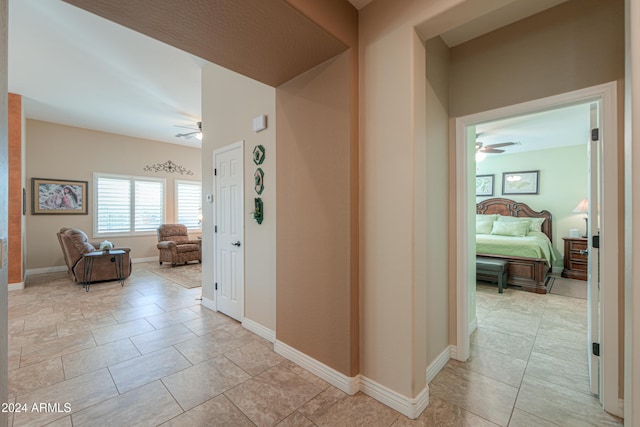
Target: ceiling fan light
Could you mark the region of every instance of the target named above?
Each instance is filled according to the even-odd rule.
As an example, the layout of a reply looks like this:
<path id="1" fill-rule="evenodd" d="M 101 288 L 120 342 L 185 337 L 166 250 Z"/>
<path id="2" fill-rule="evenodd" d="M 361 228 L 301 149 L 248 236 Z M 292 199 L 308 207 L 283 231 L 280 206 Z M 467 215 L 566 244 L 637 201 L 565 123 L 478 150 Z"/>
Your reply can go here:
<path id="1" fill-rule="evenodd" d="M 480 162 L 484 160 L 486 157 L 486 153 L 479 151 L 477 151 L 475 155 L 475 158 L 476 162 Z"/>

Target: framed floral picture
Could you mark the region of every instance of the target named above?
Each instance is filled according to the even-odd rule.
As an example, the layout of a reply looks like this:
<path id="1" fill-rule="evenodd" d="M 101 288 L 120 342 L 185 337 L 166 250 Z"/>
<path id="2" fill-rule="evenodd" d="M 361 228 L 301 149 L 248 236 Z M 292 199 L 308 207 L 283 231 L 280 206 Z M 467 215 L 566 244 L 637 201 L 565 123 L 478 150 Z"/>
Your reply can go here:
<path id="1" fill-rule="evenodd" d="M 88 214 L 87 203 L 88 205 L 88 193 L 87 195 L 88 182 L 84 181 L 64 180 L 54 179 L 32 178 L 32 215 L 47 214 L 73 214 L 84 215 Z"/>
<path id="2" fill-rule="evenodd" d="M 476 196 L 494 196 L 494 179 L 495 175 L 491 174 L 492 175 L 476 175 Z"/>
<path id="3" fill-rule="evenodd" d="M 539 194 L 539 171 L 524 171 L 520 172 L 507 172 L 503 173 L 502 188 L 502 194 L 505 195 Z"/>

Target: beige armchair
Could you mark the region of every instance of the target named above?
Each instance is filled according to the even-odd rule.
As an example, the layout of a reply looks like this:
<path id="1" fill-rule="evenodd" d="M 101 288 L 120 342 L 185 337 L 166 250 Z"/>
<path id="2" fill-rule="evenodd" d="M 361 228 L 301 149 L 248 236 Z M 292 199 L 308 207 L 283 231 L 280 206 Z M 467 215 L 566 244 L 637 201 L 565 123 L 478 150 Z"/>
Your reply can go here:
<path id="1" fill-rule="evenodd" d="M 89 240 L 86 234 L 79 229 L 63 227 L 57 234 L 69 275 L 72 280 L 81 283 L 86 281 L 84 276 L 85 272 L 85 258 L 81 255 L 98 250 Z M 91 277 L 91 282 L 104 281 L 108 281 L 122 279 L 117 276 L 114 257 L 98 257 L 94 260 Z M 116 248 L 112 250 L 122 250 L 126 252 L 124 256 L 124 277 L 130 277 L 131 271 L 130 248 Z"/>
<path id="2" fill-rule="evenodd" d="M 159 250 L 159 263 L 170 262 L 174 268 L 177 263 L 187 263 L 190 261 L 196 261 L 201 262 L 201 240 L 190 240 L 188 234 L 186 226 L 179 224 L 163 224 L 157 230 L 158 242 L 157 247 Z"/>

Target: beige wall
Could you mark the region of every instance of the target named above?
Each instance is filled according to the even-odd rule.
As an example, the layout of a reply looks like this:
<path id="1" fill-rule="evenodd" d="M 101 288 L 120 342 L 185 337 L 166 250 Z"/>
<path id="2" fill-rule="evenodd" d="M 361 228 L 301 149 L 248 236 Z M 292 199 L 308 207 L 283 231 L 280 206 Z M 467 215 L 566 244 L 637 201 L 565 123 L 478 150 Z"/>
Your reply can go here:
<path id="1" fill-rule="evenodd" d="M 426 321 L 427 331 L 427 364 L 431 363 L 449 345 L 449 317 L 448 304 L 441 303 L 448 300 L 449 278 L 447 265 L 450 242 L 448 234 L 449 218 L 449 207 L 447 201 L 449 192 L 448 111 L 449 68 L 449 50 L 440 37 L 429 40 L 425 45 L 426 55 L 426 73 L 427 79 L 426 100 L 427 104 L 426 111 L 426 157 L 419 159 L 420 163 L 416 163 L 416 172 L 421 170 L 426 187 L 426 205 L 423 217 L 426 221 L 426 234 L 420 238 L 426 245 L 428 241 L 426 257 L 423 263 L 427 271 L 427 317 Z"/>
<path id="2" fill-rule="evenodd" d="M 105 238 L 93 238 L 93 172 L 165 178 L 165 219 L 167 223 L 174 222 L 174 179 L 201 181 L 200 149 L 129 137 L 34 120 L 27 120 L 26 133 L 27 183 L 31 187 L 31 178 L 46 178 L 88 181 L 89 203 L 89 215 L 31 215 L 31 190 L 28 188 L 27 243 L 27 269 L 45 268 L 65 265 L 56 234 L 61 227 L 67 226 L 83 229 L 92 241 L 101 241 Z M 107 238 L 117 246 L 130 247 L 132 259 L 157 257 L 157 238 L 155 234 L 148 236 Z M 191 176 L 165 172 L 144 171 L 145 166 L 168 161 L 169 160 L 194 172 Z"/>
<path id="3" fill-rule="evenodd" d="M 0 239 L 6 239 L 8 230 L 7 216 L 8 184 L 8 160 L 7 119 L 8 115 L 7 80 L 7 0 L 0 0 Z M 2 265 L 0 259 L 0 402 L 8 402 L 8 386 L 7 359 L 7 299 L 8 293 L 7 289 L 8 279 L 6 266 Z M 4 411 L 0 411 L 0 425 L 7 425 L 7 415 Z"/>
<path id="4" fill-rule="evenodd" d="M 624 395 L 625 425 L 634 426 L 640 424 L 640 390 L 638 386 L 640 382 L 640 315 L 638 310 L 640 302 L 640 180 L 638 176 L 640 171 L 640 29 L 636 23 L 640 21 L 640 0 L 627 0 L 627 37 L 626 64 L 627 76 L 625 90 L 625 180 L 626 184 L 625 193 L 626 200 L 625 213 L 626 237 L 625 266 L 626 294 L 625 309 L 626 314 L 625 321 L 625 370 L 626 374 Z"/>
<path id="5" fill-rule="evenodd" d="M 620 79 L 624 76 L 624 5 L 622 0 L 573 0 L 458 46 L 451 49 L 450 116 L 458 117 L 570 91 Z"/>
<path id="6" fill-rule="evenodd" d="M 351 205 L 350 184 L 351 180 L 350 107 L 350 53 L 347 52 L 276 88 L 278 148 L 278 210 L 277 253 L 278 300 L 277 339 L 297 349 L 348 376 L 352 376 L 352 339 L 357 336 L 357 323 L 352 322 L 351 314 L 358 304 L 351 296 L 352 273 L 351 264 Z"/>
<path id="7" fill-rule="evenodd" d="M 246 214 L 244 223 L 245 303 L 245 317 L 271 330 L 276 331 L 276 224 L 280 208 L 276 215 L 276 163 L 277 159 L 275 89 L 266 85 L 216 65 L 210 64 L 204 67 L 202 74 L 202 105 L 203 137 L 202 163 L 203 177 L 203 194 L 213 194 L 213 153 L 215 149 L 244 140 L 244 201 Z M 204 203 L 203 208 L 203 296 L 211 301 L 215 299 L 213 281 L 214 241 L 213 236 L 214 204 Z M 262 168 L 264 172 L 264 190 L 261 196 L 264 207 L 264 222 L 259 226 L 249 214 L 254 205 L 255 192 L 253 175 L 256 169 L 251 156 L 254 148 L 258 144 L 265 146 L 266 156 Z M 252 118 L 262 114 L 267 114 L 267 129 L 257 133 L 252 130 Z"/>

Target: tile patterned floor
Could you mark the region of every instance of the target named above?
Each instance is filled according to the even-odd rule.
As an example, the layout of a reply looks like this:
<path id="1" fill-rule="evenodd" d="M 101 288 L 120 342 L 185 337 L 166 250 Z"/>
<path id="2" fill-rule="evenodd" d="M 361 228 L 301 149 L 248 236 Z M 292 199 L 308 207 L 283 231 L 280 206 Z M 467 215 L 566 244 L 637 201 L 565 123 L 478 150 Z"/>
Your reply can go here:
<path id="1" fill-rule="evenodd" d="M 9 400 L 32 407 L 37 402 L 59 403 L 59 407 L 14 414 L 9 425 L 93 426 L 395 426 L 559 426 L 622 425 L 602 411 L 589 393 L 585 369 L 586 355 L 578 349 L 583 344 L 585 303 L 568 297 L 532 295 L 509 289 L 500 296 L 493 287 L 478 287 L 479 328 L 472 336 L 472 358 L 465 364 L 451 360 L 431 384 L 429 408 L 416 420 L 410 420 L 362 393 L 349 396 L 273 352 L 271 344 L 242 328 L 237 322 L 199 306 L 200 288 L 186 289 L 137 265 L 123 288 L 117 283 L 96 284 L 88 294 L 60 273 L 29 277 L 26 289 L 9 293 Z"/>

